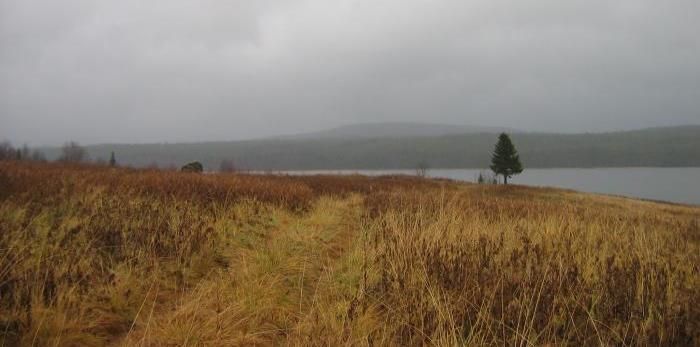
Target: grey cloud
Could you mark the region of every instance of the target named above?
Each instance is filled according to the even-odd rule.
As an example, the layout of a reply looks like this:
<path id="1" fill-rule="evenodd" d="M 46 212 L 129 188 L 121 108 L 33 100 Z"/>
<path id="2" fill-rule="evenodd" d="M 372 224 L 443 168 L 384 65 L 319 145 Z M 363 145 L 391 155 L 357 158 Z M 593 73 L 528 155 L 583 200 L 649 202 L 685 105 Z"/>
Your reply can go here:
<path id="1" fill-rule="evenodd" d="M 503 0 L 446 1 L 406 0 L 183 1 L 0 0 L 0 138 L 40 144 L 76 139 L 85 142 L 141 142 L 239 139 L 320 129 L 341 124 L 371 121 L 419 121 L 501 126 L 548 131 L 593 131 L 700 122 L 700 26 L 695 19 L 700 12 L 700 3 L 694 0 L 621 0 L 617 1 Z"/>

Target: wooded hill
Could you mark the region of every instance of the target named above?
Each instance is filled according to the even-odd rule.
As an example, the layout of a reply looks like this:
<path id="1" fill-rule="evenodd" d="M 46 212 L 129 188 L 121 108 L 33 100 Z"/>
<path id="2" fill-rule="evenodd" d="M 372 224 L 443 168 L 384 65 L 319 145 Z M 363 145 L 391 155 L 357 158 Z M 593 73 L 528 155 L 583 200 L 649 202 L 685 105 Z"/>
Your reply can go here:
<path id="1" fill-rule="evenodd" d="M 206 170 L 217 170 L 222 160 L 232 160 L 239 169 L 262 170 L 382 169 L 413 169 L 420 163 L 425 163 L 434 168 L 486 168 L 497 137 L 496 133 L 481 132 L 461 135 L 362 137 L 353 136 L 284 138 L 241 141 L 162 144 L 108 144 L 87 146 L 91 159 L 108 158 L 113 150 L 120 165 L 145 166 L 156 164 L 162 167 L 177 166 L 196 160 L 204 164 Z M 700 166 L 700 126 L 683 126 L 619 132 L 574 134 L 534 133 L 513 133 L 512 138 L 526 168 L 579 167 L 633 167 L 637 166 L 664 167 Z M 60 152 L 58 148 L 45 149 L 49 158 L 57 158 Z"/>

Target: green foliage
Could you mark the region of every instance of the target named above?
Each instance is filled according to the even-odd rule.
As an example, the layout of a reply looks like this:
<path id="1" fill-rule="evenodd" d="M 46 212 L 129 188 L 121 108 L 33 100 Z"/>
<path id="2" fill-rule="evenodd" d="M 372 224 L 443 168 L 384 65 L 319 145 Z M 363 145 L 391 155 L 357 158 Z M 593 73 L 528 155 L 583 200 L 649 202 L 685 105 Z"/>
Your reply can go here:
<path id="1" fill-rule="evenodd" d="M 496 145 L 495 150 L 492 156 L 492 164 L 490 167 L 493 172 L 497 175 L 502 175 L 504 178 L 504 184 L 507 184 L 508 178 L 509 178 L 522 172 L 523 168 L 518 155 L 517 151 L 510 138 L 507 134 L 503 133 L 499 137 L 498 143 Z"/>
<path id="2" fill-rule="evenodd" d="M 203 172 L 203 165 L 199 162 L 192 162 L 187 164 L 181 168 L 181 171 L 186 172 L 190 172 L 199 173 Z"/>

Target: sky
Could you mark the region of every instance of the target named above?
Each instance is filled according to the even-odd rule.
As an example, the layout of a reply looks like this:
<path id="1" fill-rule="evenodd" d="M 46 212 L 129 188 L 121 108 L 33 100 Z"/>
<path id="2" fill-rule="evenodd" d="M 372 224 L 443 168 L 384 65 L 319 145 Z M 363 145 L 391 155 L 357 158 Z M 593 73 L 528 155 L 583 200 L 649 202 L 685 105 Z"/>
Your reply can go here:
<path id="1" fill-rule="evenodd" d="M 615 130 L 700 123 L 700 0 L 297 0 L 119 0 L 0 0 L 0 140 L 36 145 L 59 144 L 72 139 L 83 143 L 180 142 L 246 139 L 319 130 L 346 124 L 373 122 L 421 122 L 505 127 L 534 131 L 578 132 Z"/>

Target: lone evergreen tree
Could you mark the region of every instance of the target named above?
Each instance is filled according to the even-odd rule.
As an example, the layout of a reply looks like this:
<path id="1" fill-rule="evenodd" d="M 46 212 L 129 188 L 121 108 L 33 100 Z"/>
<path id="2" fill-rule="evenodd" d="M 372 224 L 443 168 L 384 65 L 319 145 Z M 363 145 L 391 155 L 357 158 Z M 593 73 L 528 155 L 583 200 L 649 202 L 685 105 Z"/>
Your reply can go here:
<path id="1" fill-rule="evenodd" d="M 109 165 L 112 167 L 116 166 L 116 163 L 115 154 L 112 150 L 111 155 L 109 162 Z"/>
<path id="2" fill-rule="evenodd" d="M 517 151 L 510 138 L 507 134 L 503 133 L 499 137 L 498 142 L 495 147 L 495 150 L 492 156 L 492 164 L 490 167 L 493 172 L 497 175 L 502 175 L 504 178 L 504 184 L 508 184 L 508 178 L 523 172 L 523 168 L 518 155 Z"/>

